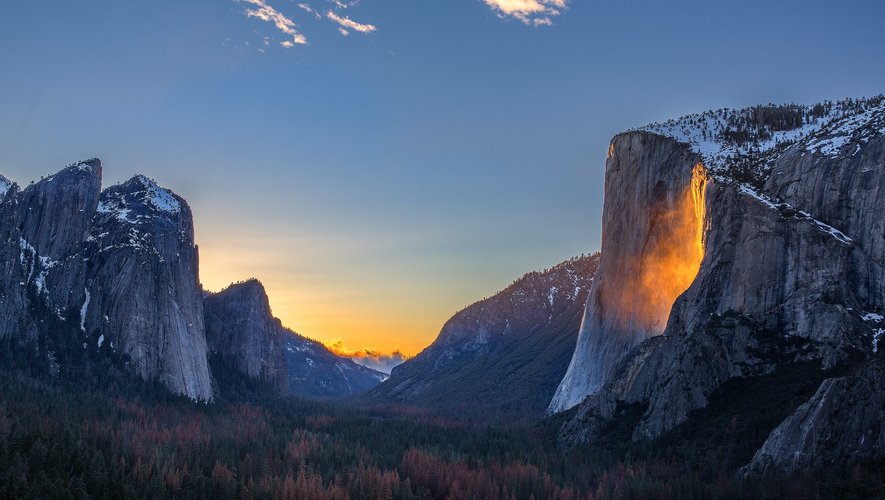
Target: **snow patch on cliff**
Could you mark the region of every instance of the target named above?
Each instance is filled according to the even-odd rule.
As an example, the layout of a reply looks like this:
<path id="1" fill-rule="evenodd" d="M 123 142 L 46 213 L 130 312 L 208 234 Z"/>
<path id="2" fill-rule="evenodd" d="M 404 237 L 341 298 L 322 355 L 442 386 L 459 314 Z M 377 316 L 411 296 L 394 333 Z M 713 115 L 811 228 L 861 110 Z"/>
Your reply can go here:
<path id="1" fill-rule="evenodd" d="M 4 176 L 0 175 L 0 198 L 3 198 L 6 194 L 12 187 L 12 182 L 5 178 Z"/>
<path id="2" fill-rule="evenodd" d="M 873 98 L 822 103 L 811 105 L 759 106 L 741 109 L 719 109 L 646 125 L 632 130 L 644 131 L 668 137 L 691 146 L 692 150 L 701 155 L 707 168 L 714 173 L 726 173 L 732 165 L 744 159 L 764 160 L 767 154 L 806 139 L 805 151 L 832 156 L 838 154 L 845 145 L 851 142 L 863 143 L 877 134 L 885 133 L 885 99 Z"/>
<path id="3" fill-rule="evenodd" d="M 156 182 L 142 175 L 136 177 L 146 189 L 146 194 L 145 198 L 149 204 L 159 211 L 170 213 L 176 213 L 180 212 L 181 208 L 180 204 L 173 194 L 169 191 L 160 187 Z"/>
<path id="4" fill-rule="evenodd" d="M 108 204 L 100 201 L 97 208 L 97 212 L 101 214 L 110 214 L 119 220 L 119 221 L 131 224 L 138 222 L 137 218 L 130 218 L 131 210 L 124 207 L 111 208 Z"/>
<path id="5" fill-rule="evenodd" d="M 179 214 L 182 209 L 181 203 L 173 193 L 161 187 L 154 181 L 142 175 L 137 175 L 125 183 L 108 189 L 103 194 L 97 208 L 99 214 L 115 217 L 120 222 L 132 225 L 148 221 L 158 216 L 173 216 Z"/>
<path id="6" fill-rule="evenodd" d="M 818 229 L 846 245 L 851 245 L 854 241 L 841 231 L 811 216 L 808 212 L 797 210 L 789 204 L 775 201 L 771 198 L 759 192 L 747 185 L 741 184 L 739 188 L 739 192 L 756 200 L 771 209 L 777 210 L 783 213 L 792 213 L 792 216 L 800 220 L 807 220 L 815 224 Z"/>
<path id="7" fill-rule="evenodd" d="M 29 283 L 33 281 L 39 295 L 47 293 L 46 283 L 47 273 L 59 263 L 47 257 L 37 255 L 37 250 L 24 239 L 20 237 L 20 251 L 19 260 L 21 265 L 27 265 L 28 269 L 26 281 Z"/>
<path id="8" fill-rule="evenodd" d="M 864 321 L 873 324 L 872 335 L 872 352 L 877 354 L 879 342 L 885 330 L 885 324 L 882 323 L 885 319 L 881 314 L 870 312 L 865 314 L 861 317 Z"/>
<path id="9" fill-rule="evenodd" d="M 85 288 L 85 299 L 80 311 L 80 328 L 82 332 L 86 333 L 86 328 L 85 324 L 87 312 L 91 297 L 89 290 Z"/>
<path id="10" fill-rule="evenodd" d="M 832 157 L 838 157 L 847 144 L 854 142 L 860 145 L 867 142 L 875 136 L 885 133 L 885 100 L 877 105 L 871 107 L 860 113 L 834 120 L 808 140 L 805 146 L 806 151 L 813 152 Z M 860 150 L 858 146 L 852 156 Z"/>

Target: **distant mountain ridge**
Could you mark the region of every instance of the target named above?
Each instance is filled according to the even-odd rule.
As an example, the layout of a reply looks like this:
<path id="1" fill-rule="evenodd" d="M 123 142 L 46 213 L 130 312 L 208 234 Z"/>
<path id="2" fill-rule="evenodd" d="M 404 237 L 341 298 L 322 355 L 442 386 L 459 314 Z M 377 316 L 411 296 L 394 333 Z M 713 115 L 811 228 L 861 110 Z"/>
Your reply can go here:
<path id="1" fill-rule="evenodd" d="M 497 294 L 468 306 L 446 322 L 436 340 L 421 353 L 394 368 L 389 379 L 366 395 L 363 400 L 375 403 L 392 403 L 430 408 L 445 414 L 498 420 L 525 421 L 540 417 L 566 367 L 574 347 L 584 302 L 599 259 L 597 254 L 572 259 L 540 272 L 528 273 Z"/>
<path id="2" fill-rule="evenodd" d="M 288 369 L 288 386 L 291 393 L 299 396 L 319 399 L 342 398 L 352 399 L 365 393 L 387 379 L 388 375 L 357 363 L 348 358 L 336 355 L 321 343 L 302 336 L 287 329 L 284 336 L 285 356 Z"/>

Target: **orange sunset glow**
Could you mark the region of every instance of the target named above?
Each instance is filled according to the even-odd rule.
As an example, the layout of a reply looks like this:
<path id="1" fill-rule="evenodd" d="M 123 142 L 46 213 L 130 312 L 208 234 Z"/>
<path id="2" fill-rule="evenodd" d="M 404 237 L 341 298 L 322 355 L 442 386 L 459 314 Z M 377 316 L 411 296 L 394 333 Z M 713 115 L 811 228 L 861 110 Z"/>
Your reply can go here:
<path id="1" fill-rule="evenodd" d="M 207 290 L 218 291 L 233 283 L 254 277 L 265 285 L 274 315 L 286 326 L 304 336 L 318 340 L 330 347 L 337 343 L 336 351 L 372 350 L 387 354 L 397 351 L 412 357 L 433 341 L 445 321 L 456 311 L 466 305 L 453 284 L 447 291 L 446 301 L 430 302 L 425 299 L 432 286 L 414 282 L 410 264 L 402 262 L 400 270 L 389 265 L 380 269 L 347 259 L 328 249 L 344 244 L 340 242 L 328 243 L 300 237 L 253 244 L 257 236 L 234 238 L 201 231 L 198 236 L 200 244 L 200 279 Z M 373 283 L 371 290 L 361 283 Z"/>
<path id="2" fill-rule="evenodd" d="M 676 201 L 672 209 L 656 214 L 649 241 L 632 279 L 633 283 L 623 286 L 613 298 L 618 305 L 612 306 L 611 310 L 624 311 L 624 316 L 621 320 L 649 330 L 655 330 L 661 333 L 666 325 L 674 301 L 691 285 L 698 273 L 704 254 L 705 195 L 707 176 L 704 166 L 699 163 L 693 168 L 690 183 Z"/>

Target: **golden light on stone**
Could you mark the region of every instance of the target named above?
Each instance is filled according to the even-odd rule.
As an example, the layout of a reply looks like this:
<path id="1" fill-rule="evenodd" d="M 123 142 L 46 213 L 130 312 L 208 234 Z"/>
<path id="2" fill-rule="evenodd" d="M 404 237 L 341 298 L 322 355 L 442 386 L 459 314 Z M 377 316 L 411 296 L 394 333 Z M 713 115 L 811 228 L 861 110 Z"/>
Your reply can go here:
<path id="1" fill-rule="evenodd" d="M 622 324 L 662 333 L 666 325 L 673 303 L 691 284 L 697 275 L 704 255 L 705 192 L 708 178 L 704 166 L 699 163 L 693 168 L 690 184 L 666 210 L 652 214 L 651 231 L 646 240 L 638 262 L 626 263 L 636 267 L 630 283 L 626 283 L 612 296 L 617 298 L 618 303 L 609 310 L 618 311 Z"/>

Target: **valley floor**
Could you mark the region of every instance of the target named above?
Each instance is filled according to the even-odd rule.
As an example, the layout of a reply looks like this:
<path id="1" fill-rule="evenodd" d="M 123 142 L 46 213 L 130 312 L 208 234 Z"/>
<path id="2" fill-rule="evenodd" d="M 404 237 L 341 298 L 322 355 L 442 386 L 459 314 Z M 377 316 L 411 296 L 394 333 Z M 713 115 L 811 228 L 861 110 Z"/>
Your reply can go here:
<path id="1" fill-rule="evenodd" d="M 46 376 L 5 359 L 0 366 L 0 497 L 7 498 L 465 498 L 858 498 L 880 496 L 885 484 L 884 464 L 782 480 L 736 482 L 733 471 L 749 457 L 769 423 L 746 416 L 778 401 L 769 384 L 755 384 L 768 396 L 732 394 L 670 438 L 652 446 L 624 445 L 623 429 L 611 428 L 611 442 L 604 447 L 563 452 L 554 444 L 558 421 L 550 420 L 533 427 L 503 428 L 443 419 L 422 411 L 403 408 L 356 408 L 276 398 L 259 387 L 220 381 L 230 398 L 207 405 L 172 396 L 162 388 L 131 379 L 111 383 L 88 373 Z M 641 409 L 624 408 L 625 425 Z M 795 392 L 807 390 L 799 385 L 786 389 Z"/>

